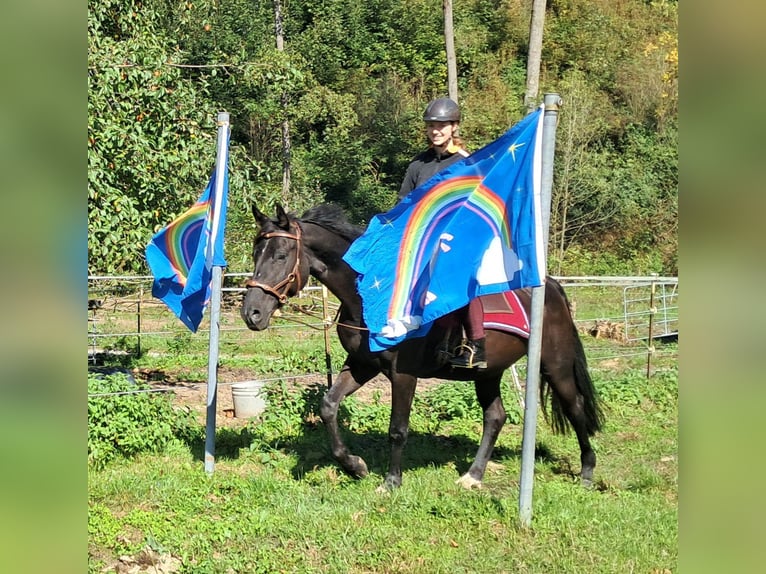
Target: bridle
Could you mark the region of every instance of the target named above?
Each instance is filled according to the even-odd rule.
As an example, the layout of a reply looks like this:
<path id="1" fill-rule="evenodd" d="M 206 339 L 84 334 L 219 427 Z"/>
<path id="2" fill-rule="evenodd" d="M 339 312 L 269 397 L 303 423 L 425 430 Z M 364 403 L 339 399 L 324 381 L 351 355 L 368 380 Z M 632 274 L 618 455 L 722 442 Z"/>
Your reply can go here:
<path id="1" fill-rule="evenodd" d="M 300 265 L 301 239 L 301 228 L 296 222 L 295 227 L 295 234 L 281 230 L 264 233 L 259 234 L 256 240 L 267 239 L 274 237 L 281 237 L 296 240 L 296 260 L 293 269 L 287 276 L 287 277 L 275 285 L 271 286 L 259 282 L 252 278 L 247 280 L 244 286 L 247 288 L 259 288 L 268 293 L 276 297 L 281 304 L 285 304 L 288 298 L 287 293 L 291 284 L 297 280 L 299 288 L 301 284 Z M 351 329 L 362 331 L 370 330 L 366 327 L 337 322 L 337 316 L 341 313 L 339 308 L 335 319 L 327 324 L 334 324 Z M 305 313 L 311 315 L 311 313 L 303 311 Z"/>
<path id="2" fill-rule="evenodd" d="M 294 267 L 287 277 L 272 287 L 266 284 L 256 281 L 253 277 L 245 282 L 245 288 L 259 288 L 268 293 L 276 297 L 282 305 L 287 301 L 289 288 L 296 280 L 299 287 L 301 286 L 300 263 L 301 239 L 301 228 L 296 223 L 295 228 L 296 231 L 294 235 L 288 231 L 281 231 L 281 230 L 262 233 L 258 236 L 258 240 L 276 237 L 282 237 L 292 239 L 296 241 L 296 257 Z"/>

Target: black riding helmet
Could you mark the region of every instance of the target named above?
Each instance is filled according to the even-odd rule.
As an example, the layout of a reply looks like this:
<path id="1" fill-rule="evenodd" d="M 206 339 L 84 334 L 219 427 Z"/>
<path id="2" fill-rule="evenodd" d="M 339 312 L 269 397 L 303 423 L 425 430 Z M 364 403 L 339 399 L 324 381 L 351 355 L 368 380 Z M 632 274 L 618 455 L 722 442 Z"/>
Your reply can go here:
<path id="1" fill-rule="evenodd" d="M 426 108 L 423 117 L 424 122 L 438 121 L 451 122 L 460 122 L 460 110 L 458 104 L 449 98 L 439 98 L 430 102 Z"/>

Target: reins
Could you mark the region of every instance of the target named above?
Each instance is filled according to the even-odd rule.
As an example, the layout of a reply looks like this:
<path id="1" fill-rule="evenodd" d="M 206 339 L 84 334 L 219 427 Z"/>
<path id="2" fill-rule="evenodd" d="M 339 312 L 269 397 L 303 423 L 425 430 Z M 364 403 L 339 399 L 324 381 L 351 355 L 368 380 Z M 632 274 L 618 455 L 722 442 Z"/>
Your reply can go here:
<path id="1" fill-rule="evenodd" d="M 272 286 L 256 281 L 253 277 L 245 282 L 245 288 L 259 288 L 268 293 L 275 296 L 283 305 L 287 300 L 290 287 L 297 279 L 298 288 L 301 288 L 300 264 L 301 236 L 301 228 L 296 223 L 295 227 L 296 231 L 295 235 L 286 231 L 274 231 L 261 234 L 259 237 L 267 239 L 274 237 L 285 237 L 296 241 L 296 257 L 293 269 L 287 276 L 287 277 L 275 285 Z"/>
<path id="2" fill-rule="evenodd" d="M 313 317 L 321 320 L 323 327 L 334 325 L 344 327 L 350 329 L 362 331 L 369 331 L 369 328 L 340 322 L 337 320 L 340 313 L 340 309 L 337 310 L 334 319 L 329 321 L 323 317 L 315 313 L 312 313 L 297 306 L 296 310 L 301 313 L 310 317 Z M 320 328 L 294 318 L 290 320 L 320 331 Z"/>

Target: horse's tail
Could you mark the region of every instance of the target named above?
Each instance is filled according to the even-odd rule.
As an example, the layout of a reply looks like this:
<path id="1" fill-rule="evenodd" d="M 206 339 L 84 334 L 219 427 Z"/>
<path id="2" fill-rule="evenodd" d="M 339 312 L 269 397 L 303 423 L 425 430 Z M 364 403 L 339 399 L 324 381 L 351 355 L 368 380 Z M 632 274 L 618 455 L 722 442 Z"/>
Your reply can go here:
<path id="1" fill-rule="evenodd" d="M 569 301 L 561 285 L 549 277 L 547 281 L 555 286 L 566 304 L 569 315 L 572 331 L 572 338 L 575 354 L 573 368 L 573 376 L 578 394 L 582 399 L 582 405 L 585 421 L 585 429 L 590 436 L 601 430 L 604 420 L 604 414 L 587 366 L 587 360 L 581 340 L 572 316 Z M 567 417 L 560 399 L 557 393 L 553 392 L 549 377 L 543 371 L 540 378 L 545 382 L 544 395 L 550 393 L 551 405 L 551 415 L 549 419 L 554 432 L 562 434 L 567 432 L 570 427 L 570 422 Z M 545 408 L 546 401 L 544 396 L 543 403 L 544 414 L 548 417 Z"/>

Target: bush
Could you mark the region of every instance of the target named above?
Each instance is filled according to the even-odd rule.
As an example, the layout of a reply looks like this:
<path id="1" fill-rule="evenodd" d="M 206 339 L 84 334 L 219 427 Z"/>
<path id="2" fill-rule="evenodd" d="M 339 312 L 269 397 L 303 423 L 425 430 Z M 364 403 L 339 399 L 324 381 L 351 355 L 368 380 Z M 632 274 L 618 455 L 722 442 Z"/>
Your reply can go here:
<path id="1" fill-rule="evenodd" d="M 136 382 L 124 374 L 88 374 L 88 465 L 99 469 L 116 457 L 130 457 L 143 452 L 160 452 L 177 435 L 186 431 L 191 423 L 191 418 L 174 409 L 168 396 L 163 393 L 150 393 L 148 385 Z"/>

